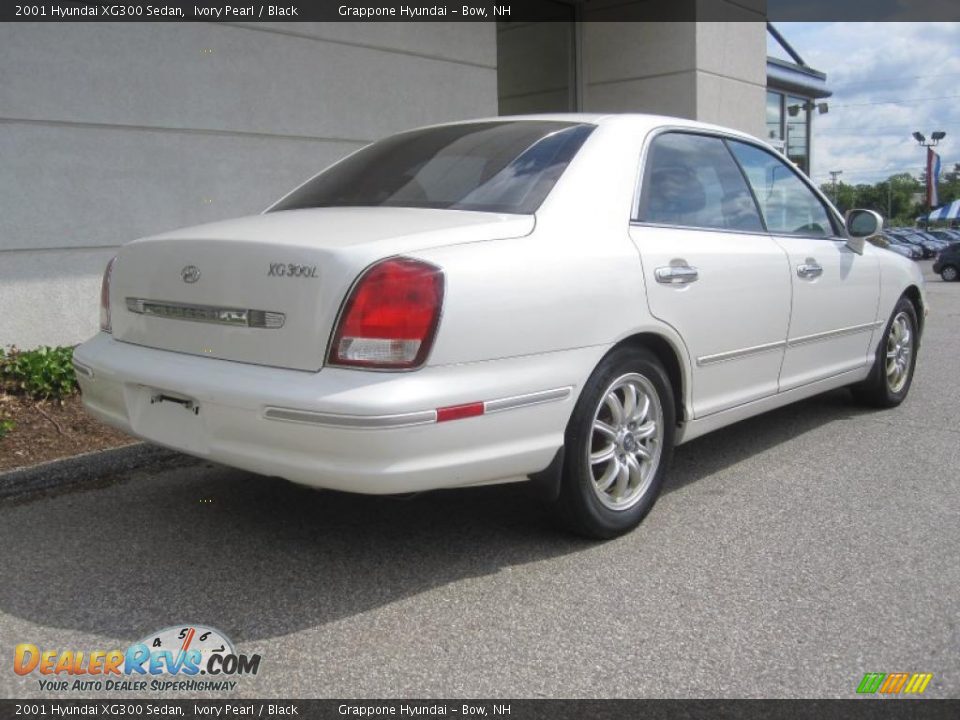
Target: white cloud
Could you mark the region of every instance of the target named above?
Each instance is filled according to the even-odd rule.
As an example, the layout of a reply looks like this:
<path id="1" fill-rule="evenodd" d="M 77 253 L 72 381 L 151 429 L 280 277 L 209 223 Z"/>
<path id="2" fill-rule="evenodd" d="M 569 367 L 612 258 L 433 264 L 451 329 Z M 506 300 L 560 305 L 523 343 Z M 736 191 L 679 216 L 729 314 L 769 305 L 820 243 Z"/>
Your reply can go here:
<path id="1" fill-rule="evenodd" d="M 830 170 L 842 170 L 845 183 L 875 182 L 897 172 L 910 172 L 916 176 L 924 169 L 925 153 L 910 135 L 918 130 L 928 137 L 935 130 L 944 130 L 948 135 L 937 149 L 947 170 L 960 160 L 960 23 L 778 23 L 777 27 L 810 66 L 827 73 L 833 97 L 829 98 L 830 112 L 814 117 L 814 180 L 824 182 Z M 893 104 L 883 101 L 909 101 L 912 97 L 916 101 Z"/>

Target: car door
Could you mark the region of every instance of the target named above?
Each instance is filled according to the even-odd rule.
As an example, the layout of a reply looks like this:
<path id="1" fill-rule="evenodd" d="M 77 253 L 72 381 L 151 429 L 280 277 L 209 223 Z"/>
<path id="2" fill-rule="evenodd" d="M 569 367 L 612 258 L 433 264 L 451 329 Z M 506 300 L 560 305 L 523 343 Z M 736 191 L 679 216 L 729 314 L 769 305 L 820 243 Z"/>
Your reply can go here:
<path id="1" fill-rule="evenodd" d="M 673 327 L 683 339 L 692 362 L 692 411 L 697 418 L 776 393 L 788 326 L 791 291 L 787 255 L 764 231 L 761 217 L 742 174 L 721 138 L 709 135 L 672 131 L 655 135 L 648 143 L 640 191 L 636 200 L 630 234 L 641 256 L 649 309 L 652 315 Z"/>
<path id="2" fill-rule="evenodd" d="M 792 306 L 786 350 L 778 388 L 783 391 L 862 367 L 867 363 L 871 336 L 877 326 L 876 320 L 879 297 L 879 266 L 876 255 L 869 247 L 861 255 L 848 248 L 840 221 L 796 170 L 774 154 L 758 146 L 729 140 L 729 147 L 743 168 L 762 212 L 767 229 L 789 257 L 792 288 Z"/>

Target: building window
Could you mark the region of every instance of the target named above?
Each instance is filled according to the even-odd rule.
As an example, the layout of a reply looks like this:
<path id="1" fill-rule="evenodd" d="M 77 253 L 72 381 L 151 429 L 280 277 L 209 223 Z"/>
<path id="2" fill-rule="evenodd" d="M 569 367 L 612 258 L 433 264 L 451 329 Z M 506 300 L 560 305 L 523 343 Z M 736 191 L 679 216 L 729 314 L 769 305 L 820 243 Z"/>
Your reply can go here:
<path id="1" fill-rule="evenodd" d="M 809 99 L 789 95 L 786 99 L 786 156 L 805 173 L 809 173 L 809 138 L 810 114 L 813 104 Z"/>
<path id="2" fill-rule="evenodd" d="M 783 121 L 783 95 L 780 93 L 767 91 L 766 116 L 767 140 L 772 144 L 777 145 L 777 141 L 782 141 L 784 136 Z"/>

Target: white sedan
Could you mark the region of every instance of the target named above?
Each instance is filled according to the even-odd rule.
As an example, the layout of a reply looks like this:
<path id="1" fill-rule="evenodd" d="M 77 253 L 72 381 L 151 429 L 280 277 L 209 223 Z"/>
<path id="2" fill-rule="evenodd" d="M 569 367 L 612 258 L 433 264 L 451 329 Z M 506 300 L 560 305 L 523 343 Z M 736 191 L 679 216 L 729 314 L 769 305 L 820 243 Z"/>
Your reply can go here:
<path id="1" fill-rule="evenodd" d="M 85 405 L 94 416 L 151 442 L 250 471 L 319 487 L 362 493 L 397 493 L 529 479 L 577 532 L 607 538 L 634 527 L 654 505 L 675 446 L 717 428 L 824 391 L 849 385 L 860 400 L 887 407 L 899 404 L 909 391 L 926 310 L 923 280 L 916 264 L 863 241 L 881 230 L 879 215 L 855 210 L 844 220 L 824 196 L 774 149 L 743 133 L 687 120 L 643 115 L 549 115 L 470 121 L 404 132 L 363 148 L 314 177 L 259 215 L 183 229 L 130 242 L 106 267 L 101 300 L 101 332 L 76 350 L 75 363 Z"/>

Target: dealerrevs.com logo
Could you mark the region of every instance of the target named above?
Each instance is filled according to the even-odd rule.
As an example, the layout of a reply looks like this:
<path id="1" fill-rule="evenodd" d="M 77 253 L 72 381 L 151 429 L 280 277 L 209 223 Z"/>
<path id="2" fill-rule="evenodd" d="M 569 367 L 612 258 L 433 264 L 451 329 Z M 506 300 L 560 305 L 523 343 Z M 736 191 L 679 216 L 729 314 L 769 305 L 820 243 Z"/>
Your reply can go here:
<path id="1" fill-rule="evenodd" d="M 39 690 L 53 692 L 76 691 L 233 691 L 238 683 L 237 677 L 258 674 L 261 658 L 260 654 L 248 655 L 236 653 L 232 642 L 222 633 L 214 628 L 198 625 L 183 624 L 169 627 L 147 636 L 123 650 L 72 650 L 42 649 L 34 643 L 16 644 L 14 656 L 14 672 L 22 676 L 37 674 Z"/>

